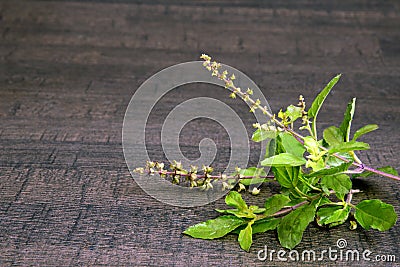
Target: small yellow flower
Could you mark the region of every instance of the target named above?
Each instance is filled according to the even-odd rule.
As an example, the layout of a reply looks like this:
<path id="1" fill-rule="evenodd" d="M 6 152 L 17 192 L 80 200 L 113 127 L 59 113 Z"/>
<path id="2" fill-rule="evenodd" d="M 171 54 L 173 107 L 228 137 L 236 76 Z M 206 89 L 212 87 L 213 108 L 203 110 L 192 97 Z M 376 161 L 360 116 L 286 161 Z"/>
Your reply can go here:
<path id="1" fill-rule="evenodd" d="M 350 221 L 350 228 L 349 226 L 350 230 L 355 230 L 357 227 L 357 223 L 354 221 Z"/>
<path id="2" fill-rule="evenodd" d="M 211 59 L 211 57 L 205 54 L 203 54 L 199 57 L 202 59 L 206 61 L 210 61 Z"/>
<path id="3" fill-rule="evenodd" d="M 240 183 L 239 182 L 239 187 L 238 192 L 243 191 L 241 190 L 245 191 L 246 189 L 244 185 Z"/>

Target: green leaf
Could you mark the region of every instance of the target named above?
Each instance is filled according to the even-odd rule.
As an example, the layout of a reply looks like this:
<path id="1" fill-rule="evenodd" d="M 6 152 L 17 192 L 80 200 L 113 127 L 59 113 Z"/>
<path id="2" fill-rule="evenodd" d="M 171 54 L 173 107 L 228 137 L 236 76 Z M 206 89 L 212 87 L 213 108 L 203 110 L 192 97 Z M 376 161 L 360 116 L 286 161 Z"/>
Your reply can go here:
<path id="1" fill-rule="evenodd" d="M 285 195 L 281 194 L 277 194 L 267 199 L 265 203 L 265 213 L 264 213 L 266 216 L 271 215 L 280 210 L 287 204 L 291 201 L 289 197 Z"/>
<path id="2" fill-rule="evenodd" d="M 260 208 L 257 206 L 252 205 L 252 206 L 249 207 L 249 210 L 253 212 L 254 214 L 258 214 L 263 213 L 265 212 L 265 208 Z"/>
<path id="3" fill-rule="evenodd" d="M 345 174 L 338 174 L 334 175 L 329 175 L 322 177 L 321 181 L 321 185 L 325 186 L 329 189 L 333 189 L 336 192 L 345 194 L 349 192 L 349 191 L 352 187 L 352 183 L 349 176 Z"/>
<path id="4" fill-rule="evenodd" d="M 239 243 L 241 248 L 246 251 L 248 252 L 251 246 L 252 242 L 252 225 L 253 221 L 252 221 L 250 222 L 249 222 L 246 228 L 240 231 L 238 238 Z"/>
<path id="5" fill-rule="evenodd" d="M 321 107 L 324 101 L 329 93 L 333 87 L 338 81 L 340 78 L 341 74 L 339 74 L 330 81 L 326 86 L 317 96 L 313 102 L 309 110 L 308 111 L 308 117 L 311 118 L 316 118 Z"/>
<path id="6" fill-rule="evenodd" d="M 379 128 L 378 125 L 374 124 L 368 124 L 370 125 L 366 125 L 361 128 L 354 133 L 353 140 L 355 141 L 361 136 L 368 133 L 378 129 Z"/>
<path id="7" fill-rule="evenodd" d="M 219 238 L 227 234 L 235 229 L 241 225 L 246 223 L 246 221 L 235 216 L 229 215 L 221 216 L 215 219 L 200 223 L 192 226 L 185 230 L 183 233 L 195 238 L 208 239 L 212 239 Z"/>
<path id="8" fill-rule="evenodd" d="M 265 158 L 266 158 L 270 157 L 276 154 L 276 149 L 277 145 L 276 143 L 276 139 L 270 139 L 266 145 L 266 149 Z"/>
<path id="9" fill-rule="evenodd" d="M 331 203 L 333 202 L 328 198 L 329 197 L 323 196 L 320 198 L 319 204 L 318 202 L 318 207 Z"/>
<path id="10" fill-rule="evenodd" d="M 339 144 L 343 143 L 344 139 L 343 135 L 341 131 L 338 127 L 333 126 L 329 126 L 331 127 L 326 128 L 323 133 L 323 137 L 326 143 L 328 143 L 330 147 L 331 146 L 339 145 Z"/>
<path id="11" fill-rule="evenodd" d="M 351 125 L 353 118 L 355 110 L 356 98 L 353 98 L 352 101 L 349 102 L 347 106 L 346 111 L 344 114 L 344 118 L 340 126 L 341 127 L 339 127 L 345 138 L 345 140 L 347 143 L 350 139 L 350 133 Z"/>
<path id="12" fill-rule="evenodd" d="M 220 209 L 214 209 L 218 212 L 222 213 L 235 215 L 236 217 L 243 218 L 251 218 L 251 219 L 256 217 L 255 213 L 256 214 L 264 213 L 265 212 L 265 208 L 260 208 L 257 206 L 253 205 L 246 209 L 242 210 L 234 209 L 228 209 L 224 210 Z"/>
<path id="13" fill-rule="evenodd" d="M 260 142 L 265 140 L 269 138 L 272 139 L 276 137 L 276 132 L 271 130 L 259 129 L 258 129 L 253 133 L 252 138 L 252 140 L 256 142 Z"/>
<path id="14" fill-rule="evenodd" d="M 351 207 L 347 205 L 346 207 L 340 206 L 332 206 L 320 208 L 317 213 L 317 224 L 321 226 L 326 225 L 330 227 L 336 226 L 344 223 L 347 219 L 349 215 L 351 208 Z"/>
<path id="15" fill-rule="evenodd" d="M 306 205 L 298 208 L 287 215 L 283 218 L 277 228 L 278 236 L 281 245 L 286 248 L 291 249 L 300 243 L 304 232 L 308 225 L 314 218 L 316 209 L 315 205 Z"/>
<path id="16" fill-rule="evenodd" d="M 225 198 L 225 202 L 228 206 L 232 206 L 236 208 L 240 211 L 247 211 L 248 209 L 248 207 L 244 200 L 242 198 L 241 194 L 235 191 L 230 191 L 226 197 Z"/>
<path id="17" fill-rule="evenodd" d="M 361 202 L 355 206 L 356 210 L 354 216 L 357 221 L 364 229 L 368 230 L 371 228 L 376 229 L 380 231 L 384 231 L 389 229 L 395 224 L 397 220 L 397 216 L 392 205 L 383 202 L 380 200 L 375 199 L 371 200 L 365 200 Z"/>
<path id="18" fill-rule="evenodd" d="M 252 226 L 253 230 L 252 229 L 253 234 L 262 233 L 267 232 L 265 231 L 273 230 L 277 227 L 280 222 L 280 218 L 267 218 L 255 222 Z"/>
<path id="19" fill-rule="evenodd" d="M 303 158 L 289 153 L 283 153 L 264 159 L 261 163 L 262 166 L 273 166 L 277 167 L 288 166 L 300 166 L 305 164 L 306 162 L 307 161 Z"/>
<path id="20" fill-rule="evenodd" d="M 245 169 L 241 169 L 239 173 L 244 176 L 252 176 L 255 178 L 251 179 L 242 179 L 240 182 L 244 185 L 256 184 L 261 183 L 265 181 L 267 181 L 267 179 L 263 178 L 258 178 L 261 176 L 267 176 L 267 174 L 263 168 L 250 167 L 250 168 Z"/>
<path id="21" fill-rule="evenodd" d="M 220 213 L 231 214 L 237 217 L 242 218 L 255 218 L 255 215 L 252 213 L 251 213 L 244 211 L 240 211 L 237 209 L 226 209 L 228 210 L 215 209 L 216 211 Z"/>
<path id="22" fill-rule="evenodd" d="M 336 192 L 335 194 L 338 199 L 343 201 L 344 202 L 345 201 L 344 198 L 346 194 L 342 193 L 338 193 Z"/>
<path id="23" fill-rule="evenodd" d="M 343 162 L 342 160 L 342 164 L 339 165 L 334 167 L 322 169 L 316 172 L 312 172 L 308 174 L 304 175 L 304 176 L 308 178 L 313 177 L 318 177 L 327 175 L 331 175 L 339 173 L 341 173 L 348 170 L 348 169 L 352 164 L 352 162 Z"/>
<path id="24" fill-rule="evenodd" d="M 315 139 L 317 139 L 317 126 L 316 124 L 317 116 L 322 105 L 333 86 L 337 83 L 340 78 L 341 75 L 339 74 L 330 81 L 327 85 L 317 96 L 313 102 L 309 110 L 308 111 L 308 116 L 310 119 L 313 118 L 312 125 L 312 134 Z"/>
<path id="25" fill-rule="evenodd" d="M 303 140 L 304 140 L 304 145 L 307 150 L 312 158 L 313 161 L 319 160 L 317 159 L 321 156 L 322 156 L 319 146 L 320 146 L 320 143 L 316 141 L 313 137 L 309 136 L 305 136 Z M 325 153 L 327 152 L 322 152 Z"/>
<path id="26" fill-rule="evenodd" d="M 332 154 L 338 152 L 347 152 L 357 150 L 365 150 L 370 149 L 370 148 L 369 144 L 362 142 L 358 142 L 353 140 L 348 142 L 343 143 L 330 147 L 329 152 L 330 153 Z"/>
<path id="27" fill-rule="evenodd" d="M 275 178 L 282 187 L 287 188 L 292 188 L 297 185 L 300 167 L 273 167 L 272 170 L 275 176 Z"/>
<path id="28" fill-rule="evenodd" d="M 303 117 L 302 116 L 302 109 L 301 107 L 297 107 L 293 105 L 289 105 L 291 106 L 288 106 L 286 111 L 285 112 L 286 115 L 290 118 L 290 122 L 293 122 L 299 118 Z"/>
<path id="29" fill-rule="evenodd" d="M 253 176 L 257 177 L 261 176 L 265 176 L 267 175 L 264 169 L 264 168 L 251 167 L 246 169 L 242 169 L 238 172 L 242 175 L 245 176 Z"/>
<path id="30" fill-rule="evenodd" d="M 335 167 L 340 165 L 343 164 L 344 161 L 333 156 L 329 156 L 329 157 L 326 162 L 326 165 L 331 167 Z M 349 161 L 353 161 L 354 160 L 352 156 L 348 153 L 345 152 L 341 153 L 337 153 L 337 155 Z"/>
<path id="31" fill-rule="evenodd" d="M 254 222 L 254 224 L 252 224 L 252 233 L 255 234 L 259 233 L 263 233 L 270 230 L 274 230 L 278 225 L 280 221 L 280 218 L 276 218 L 270 217 L 272 218 L 265 218 Z M 239 234 L 241 230 L 242 230 L 245 228 L 243 225 L 239 227 L 232 231 L 232 233 L 237 234 Z"/>
<path id="32" fill-rule="evenodd" d="M 307 168 L 312 168 L 314 172 L 315 171 L 318 171 L 324 168 L 325 166 L 325 164 L 323 159 L 322 157 L 316 161 L 312 161 L 311 159 L 307 160 L 306 167 Z"/>
<path id="33" fill-rule="evenodd" d="M 289 153 L 298 157 L 303 157 L 303 155 L 306 149 L 305 148 L 298 140 L 290 134 L 286 132 L 279 134 L 279 139 L 285 151 L 285 152 Z"/>

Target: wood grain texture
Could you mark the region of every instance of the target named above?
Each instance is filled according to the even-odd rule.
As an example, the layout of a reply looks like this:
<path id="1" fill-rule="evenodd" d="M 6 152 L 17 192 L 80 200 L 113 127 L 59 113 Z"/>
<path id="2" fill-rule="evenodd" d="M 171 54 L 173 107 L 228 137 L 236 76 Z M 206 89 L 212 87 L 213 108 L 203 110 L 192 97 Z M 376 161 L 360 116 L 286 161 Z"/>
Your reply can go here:
<path id="1" fill-rule="evenodd" d="M 189 226 L 217 215 L 212 209 L 224 207 L 223 199 L 199 208 L 186 209 L 168 206 L 151 198 L 132 180 L 124 160 L 121 136 L 124 114 L 130 99 L 139 85 L 156 72 L 170 65 L 195 60 L 204 52 L 227 64 L 242 70 L 259 85 L 274 111 L 297 101 L 297 95 L 301 93 L 309 100 L 337 73 L 343 73 L 342 79 L 326 102 L 319 118 L 321 128 L 340 121 L 348 100 L 355 95 L 358 99 L 354 128 L 377 122 L 381 129 L 363 138 L 373 147 L 371 151 L 361 153 L 360 157 L 371 166 L 391 165 L 399 170 L 400 92 L 400 5 L 398 1 L 333 1 L 322 3 L 305 0 L 276 3 L 264 1 L 180 1 L 176 0 L 160 1 L 95 0 L 91 1 L 18 1 L 0 1 L 0 266 L 117 266 L 264 266 L 270 263 L 257 260 L 257 251 L 265 247 L 279 250 L 276 234 L 272 232 L 256 236 L 249 254 L 241 251 L 233 235 L 214 241 L 197 240 L 181 235 L 182 231 Z M 349 232 L 347 224 L 331 230 L 322 230 L 311 224 L 297 250 L 334 247 L 338 238 L 345 238 L 351 249 L 369 249 L 375 254 L 393 254 L 400 260 L 399 240 L 400 232 L 398 225 L 384 233 L 359 229 Z M 154 158 L 162 157 L 159 132 L 167 112 L 183 99 L 204 95 L 224 99 L 225 95 L 217 90 L 178 90 L 161 101 L 150 118 L 148 144 Z M 228 159 L 229 146 L 224 131 L 214 125 L 205 131 L 201 121 L 185 128 L 182 137 L 182 148 L 189 157 L 198 157 L 197 143 L 203 136 L 211 136 L 221 148 L 216 165 L 220 169 Z M 396 212 L 400 212 L 399 184 L 384 178 L 373 177 L 366 180 L 355 180 L 354 185 L 364 191 L 354 199 L 379 198 L 395 206 Z M 278 190 L 275 184 L 264 185 L 261 197 L 246 196 L 252 203 L 263 205 L 262 200 Z M 251 125 L 251 116 L 240 102 L 228 100 L 243 117 Z M 396 266 L 396 263 L 352 262 L 356 265 Z M 346 265 L 346 262 L 332 262 L 325 260 L 322 265 Z M 274 265 L 288 266 L 294 263 L 274 262 Z M 303 263 L 305 267 L 316 263 Z"/>

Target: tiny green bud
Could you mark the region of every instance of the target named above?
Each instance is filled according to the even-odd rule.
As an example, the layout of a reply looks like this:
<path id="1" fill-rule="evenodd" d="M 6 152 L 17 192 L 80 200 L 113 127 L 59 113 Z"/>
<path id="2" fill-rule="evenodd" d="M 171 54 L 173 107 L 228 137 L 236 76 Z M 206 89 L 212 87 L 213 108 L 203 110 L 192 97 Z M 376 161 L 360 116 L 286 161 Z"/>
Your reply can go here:
<path id="1" fill-rule="evenodd" d="M 221 78 L 224 79 L 225 79 L 228 73 L 226 70 L 224 70 L 221 75 Z"/>
<path id="2" fill-rule="evenodd" d="M 283 113 L 282 108 L 278 113 L 278 118 L 283 119 L 285 118 L 285 114 Z"/>
<path id="3" fill-rule="evenodd" d="M 191 165 L 190 168 L 190 172 L 195 173 L 197 173 L 198 169 L 198 167 L 196 166 Z"/>
<path id="4" fill-rule="evenodd" d="M 196 187 L 197 186 L 197 182 L 193 180 L 190 182 L 190 186 L 192 187 Z"/>

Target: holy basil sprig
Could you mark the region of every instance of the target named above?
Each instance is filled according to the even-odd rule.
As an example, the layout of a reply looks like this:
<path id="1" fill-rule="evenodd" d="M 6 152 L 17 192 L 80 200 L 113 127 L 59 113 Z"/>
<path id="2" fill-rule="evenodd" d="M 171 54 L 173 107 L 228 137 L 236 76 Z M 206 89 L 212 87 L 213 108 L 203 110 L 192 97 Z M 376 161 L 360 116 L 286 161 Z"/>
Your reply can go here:
<path id="1" fill-rule="evenodd" d="M 269 121 L 265 124 L 254 123 L 255 131 L 251 139 L 256 142 L 268 141 L 267 152 L 260 165 L 271 167 L 272 174 L 267 174 L 263 168 L 252 167 L 245 169 L 238 169 L 232 175 L 214 174 L 212 167 L 204 166 L 200 172 L 194 165 L 188 171 L 178 162 L 173 162 L 168 170 L 164 168 L 164 163 L 148 162 L 145 169 L 137 168 L 138 172 L 157 173 L 165 177 L 171 176 L 173 184 L 185 181 L 192 187 L 200 187 L 205 190 L 213 188 L 214 181 L 221 181 L 223 189 L 232 189 L 238 181 L 238 192 L 231 190 L 224 200 L 231 209 L 215 210 L 224 215 L 189 227 L 183 234 L 202 239 L 214 239 L 230 234 L 236 234 L 241 248 L 246 251 L 250 249 L 254 235 L 276 229 L 280 244 L 285 248 L 292 249 L 301 242 L 303 234 L 309 224 L 314 221 L 321 227 L 334 227 L 350 220 L 350 229 L 355 229 L 358 224 L 365 229 L 373 228 L 382 231 L 388 230 L 397 222 L 397 216 L 393 207 L 377 199 L 364 200 L 356 204 L 352 204 L 352 195 L 360 191 L 352 188 L 352 177 L 367 177 L 373 174 L 377 174 L 400 181 L 397 171 L 389 166 L 375 169 L 365 165 L 356 154 L 358 150 L 366 150 L 371 147 L 366 143 L 358 141 L 360 137 L 378 128 L 376 124 L 367 125 L 359 129 L 351 137 L 351 127 L 355 111 L 356 99 L 350 101 L 345 111 L 343 120 L 339 126 L 331 126 L 324 129 L 322 139 L 317 134 L 317 116 L 327 96 L 339 79 L 340 75 L 335 76 L 318 95 L 307 110 L 304 98 L 300 95 L 298 104 L 288 106 L 285 111 L 281 110 L 277 115 L 269 113 L 266 107 L 261 106 L 261 100 L 252 100 L 252 90 L 243 91 L 234 85 L 235 75 L 229 76 L 227 71 L 220 71 L 221 65 L 206 55 L 201 55 L 205 68 L 225 83 L 225 87 L 231 91 L 230 97 L 234 98 L 238 96 L 251 105 L 251 112 L 259 110 L 268 117 Z M 281 193 L 270 197 L 265 202 L 264 207 L 253 206 L 246 203 L 239 192 L 253 183 L 257 184 L 273 179 L 281 185 Z M 302 135 L 294 130 L 295 123 L 301 123 Z M 259 190 L 254 186 L 250 192 L 258 194 Z"/>

